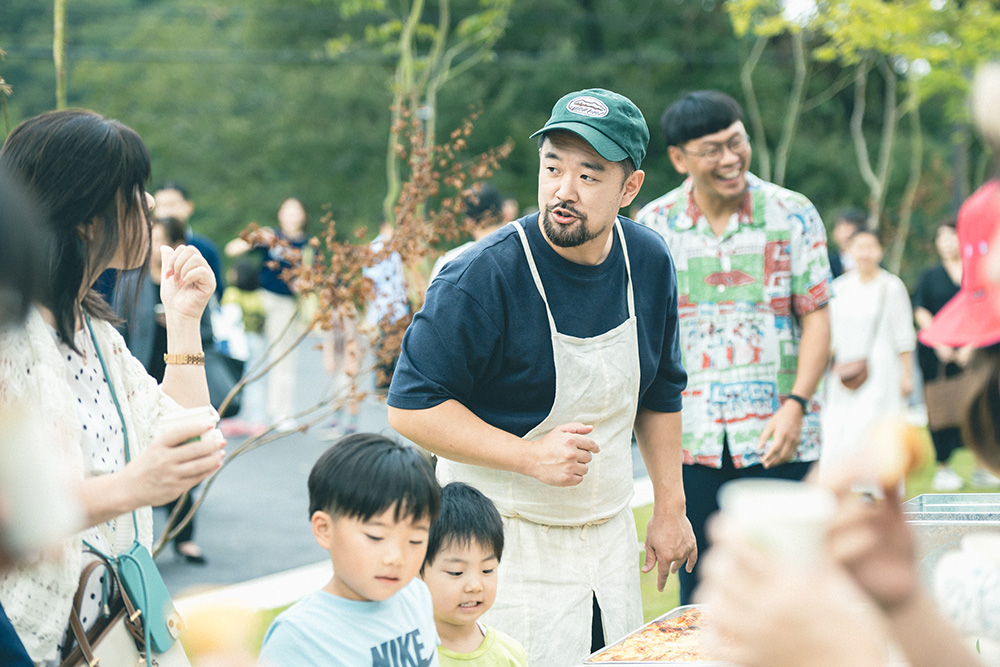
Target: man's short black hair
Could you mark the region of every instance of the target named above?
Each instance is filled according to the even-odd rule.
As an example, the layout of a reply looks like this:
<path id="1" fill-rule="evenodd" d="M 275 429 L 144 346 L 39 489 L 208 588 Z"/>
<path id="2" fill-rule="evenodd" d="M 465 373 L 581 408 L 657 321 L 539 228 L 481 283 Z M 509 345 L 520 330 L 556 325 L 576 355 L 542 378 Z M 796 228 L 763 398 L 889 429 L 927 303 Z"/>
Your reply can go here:
<path id="1" fill-rule="evenodd" d="M 502 221 L 502 210 L 504 199 L 498 190 L 490 184 L 481 184 L 472 190 L 464 200 L 465 213 L 467 217 L 472 219 L 477 225 L 487 226 L 496 224 Z"/>
<path id="2" fill-rule="evenodd" d="M 365 521 L 394 507 L 394 518 L 397 522 L 404 518 L 434 520 L 439 511 L 441 502 L 440 489 L 430 464 L 415 448 L 395 442 L 381 435 L 359 432 L 342 438 L 321 455 L 313 467 L 308 480 L 310 517 L 317 511 L 323 511 L 335 518 L 343 517 L 356 518 Z"/>
<path id="3" fill-rule="evenodd" d="M 443 549 L 453 545 L 461 547 L 469 545 L 474 541 L 485 549 L 492 549 L 493 555 L 500 561 L 504 545 L 503 524 L 498 511 L 490 499 L 473 487 L 461 482 L 451 482 L 441 490 L 441 512 L 431 525 L 424 566 L 431 564 L 438 553 Z"/>
<path id="4" fill-rule="evenodd" d="M 743 112 L 738 102 L 729 95 L 717 90 L 702 90 L 689 93 L 672 104 L 666 109 L 661 118 L 661 129 L 667 146 L 682 146 L 689 141 L 724 130 L 736 122 L 743 120 Z"/>
<path id="5" fill-rule="evenodd" d="M 190 201 L 190 194 L 188 188 L 183 184 L 177 181 L 167 180 L 162 183 L 157 187 L 156 192 L 167 190 L 174 190 L 181 194 L 182 198 L 186 201 Z"/>
<path id="6" fill-rule="evenodd" d="M 867 226 L 867 221 L 868 217 L 865 211 L 854 207 L 848 207 L 837 212 L 835 219 L 835 224 L 846 223 L 853 225 L 857 230 Z"/>

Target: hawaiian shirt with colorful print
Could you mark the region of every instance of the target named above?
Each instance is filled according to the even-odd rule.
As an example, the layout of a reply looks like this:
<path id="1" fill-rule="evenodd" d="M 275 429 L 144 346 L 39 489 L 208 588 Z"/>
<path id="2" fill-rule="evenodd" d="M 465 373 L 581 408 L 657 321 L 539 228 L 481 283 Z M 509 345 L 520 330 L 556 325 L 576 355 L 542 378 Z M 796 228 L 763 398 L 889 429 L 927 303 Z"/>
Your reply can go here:
<path id="1" fill-rule="evenodd" d="M 663 234 L 674 260 L 678 277 L 680 334 L 684 366 L 688 373 L 688 385 L 683 394 L 683 462 L 721 468 L 725 435 L 736 468 L 760 463 L 763 451 L 758 448 L 758 439 L 765 425 L 792 389 L 796 376 L 801 331 L 798 318 L 828 304 L 831 279 L 824 225 L 808 198 L 748 174 L 748 193 L 739 211 L 731 217 L 724 233 L 717 237 L 692 196 L 692 179 L 647 205 L 639 212 L 638 221 Z M 814 396 L 803 420 L 803 434 L 794 461 L 816 461 L 820 452 L 820 401 Z"/>

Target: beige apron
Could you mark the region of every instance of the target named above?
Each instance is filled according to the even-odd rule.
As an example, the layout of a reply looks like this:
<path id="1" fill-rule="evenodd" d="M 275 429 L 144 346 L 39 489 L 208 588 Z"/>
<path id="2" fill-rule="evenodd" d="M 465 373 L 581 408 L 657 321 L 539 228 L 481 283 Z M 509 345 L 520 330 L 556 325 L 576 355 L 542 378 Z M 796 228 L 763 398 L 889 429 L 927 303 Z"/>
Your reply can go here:
<path id="1" fill-rule="evenodd" d="M 528 440 L 538 440 L 558 425 L 575 422 L 594 425 L 590 436 L 600 447 L 580 485 L 557 489 L 528 476 L 440 459 L 437 473 L 442 483 L 458 480 L 474 485 L 494 501 L 504 519 L 506 543 L 499 570 L 499 587 L 496 603 L 483 620 L 524 643 L 531 667 L 556 667 L 579 664 L 591 651 L 592 595 L 597 595 L 607 640 L 614 641 L 642 624 L 637 536 L 629 502 L 633 494 L 631 435 L 638 404 L 640 374 L 636 320 L 630 266 L 624 233 L 617 219 L 614 225 L 622 246 L 627 276 L 628 319 L 616 328 L 593 338 L 578 338 L 558 333 L 523 227 L 515 224 L 538 291 L 546 305 L 554 357 L 556 382 L 554 403 L 546 419 L 524 436 Z M 602 307 L 598 304 L 581 303 L 580 307 Z"/>

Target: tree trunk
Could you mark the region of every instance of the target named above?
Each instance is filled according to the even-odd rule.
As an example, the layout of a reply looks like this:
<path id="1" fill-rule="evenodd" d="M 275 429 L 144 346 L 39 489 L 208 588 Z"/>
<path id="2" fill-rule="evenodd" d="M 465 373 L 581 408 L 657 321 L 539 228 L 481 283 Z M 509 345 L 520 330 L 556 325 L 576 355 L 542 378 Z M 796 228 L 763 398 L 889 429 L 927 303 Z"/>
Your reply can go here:
<path id="1" fill-rule="evenodd" d="M 740 79 L 746 102 L 747 110 L 755 141 L 754 153 L 758 160 L 757 174 L 764 180 L 771 180 L 771 158 L 767 143 L 763 122 L 752 78 L 753 72 L 770 38 L 764 37 L 758 37 L 749 55 L 742 65 Z"/>
<path id="2" fill-rule="evenodd" d="M 53 42 L 53 55 L 56 77 L 56 109 L 65 109 L 67 105 L 65 62 L 66 39 L 65 34 L 66 12 L 66 0 L 54 0 Z"/>
<path id="3" fill-rule="evenodd" d="M 774 176 L 774 182 L 779 185 L 783 185 L 792 142 L 794 138 L 801 112 L 808 72 L 802 30 L 792 29 L 791 34 L 795 71 L 792 88 L 789 94 L 788 103 L 780 140 L 776 153 Z"/>
<path id="4" fill-rule="evenodd" d="M 401 135 L 401 124 L 404 120 L 404 106 L 412 104 L 415 76 L 414 37 L 424 6 L 424 0 L 413 0 L 407 19 L 400 34 L 399 43 L 400 53 L 393 86 L 393 101 L 391 122 L 386 158 L 387 191 L 382 206 L 383 218 L 391 223 L 395 222 L 394 210 L 402 187 L 402 179 L 397 146 Z"/>
<path id="5" fill-rule="evenodd" d="M 910 80 L 906 106 L 909 114 L 910 132 L 910 146 L 911 150 L 908 180 L 900 204 L 896 238 L 894 239 L 887 257 L 886 267 L 891 273 L 899 274 L 905 247 L 910 233 L 913 208 L 922 175 L 924 145 L 920 117 L 920 94 L 917 80 Z"/>

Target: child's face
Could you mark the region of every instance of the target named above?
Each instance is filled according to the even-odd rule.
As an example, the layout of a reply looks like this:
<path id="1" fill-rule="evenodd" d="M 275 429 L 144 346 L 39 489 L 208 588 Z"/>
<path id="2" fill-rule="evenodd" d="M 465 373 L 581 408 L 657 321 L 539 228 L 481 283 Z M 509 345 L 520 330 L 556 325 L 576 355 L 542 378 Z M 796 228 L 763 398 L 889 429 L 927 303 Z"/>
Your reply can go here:
<path id="1" fill-rule="evenodd" d="M 356 601 L 381 601 L 389 598 L 407 585 L 419 572 L 426 553 L 430 520 L 426 518 L 415 520 L 411 517 L 403 517 L 398 523 L 394 517 L 395 507 L 391 507 L 384 512 L 364 521 L 357 517 L 331 517 L 322 512 L 315 512 L 313 522 L 314 532 L 319 543 L 330 551 L 334 574 L 327 590 L 337 596 Z M 328 527 L 317 531 L 317 518 L 320 514 L 320 523 L 328 522 Z"/>
<path id="2" fill-rule="evenodd" d="M 493 605 L 496 596 L 498 560 L 491 548 L 486 548 L 474 540 L 470 543 L 460 546 L 454 543 L 439 551 L 434 560 L 425 567 L 423 578 L 432 595 L 435 619 L 439 627 L 443 624 L 462 627 L 470 626 Z"/>

